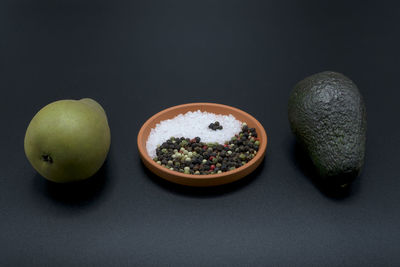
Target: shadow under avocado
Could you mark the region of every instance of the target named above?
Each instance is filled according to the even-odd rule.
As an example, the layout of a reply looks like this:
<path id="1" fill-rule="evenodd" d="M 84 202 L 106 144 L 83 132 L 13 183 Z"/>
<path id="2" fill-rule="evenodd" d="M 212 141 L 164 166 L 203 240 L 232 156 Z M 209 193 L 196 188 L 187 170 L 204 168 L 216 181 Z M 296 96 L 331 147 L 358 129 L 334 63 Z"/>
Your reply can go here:
<path id="1" fill-rule="evenodd" d="M 266 156 L 259 166 L 251 173 L 245 177 L 237 181 L 227 184 L 215 186 L 207 187 L 194 187 L 177 184 L 168 181 L 154 174 L 149 170 L 145 166 L 141 160 L 141 165 L 144 172 L 151 181 L 155 184 L 172 193 L 177 194 L 183 195 L 191 197 L 205 198 L 212 197 L 216 197 L 235 192 L 246 186 L 252 182 L 257 178 L 268 165 L 268 160 Z"/>
<path id="2" fill-rule="evenodd" d="M 47 180 L 37 173 L 36 174 L 33 180 L 33 187 L 41 194 L 51 200 L 63 205 L 73 207 L 81 207 L 91 205 L 104 197 L 104 192 L 109 182 L 108 176 L 109 172 L 109 164 L 107 159 L 98 172 L 91 177 L 85 180 L 68 183 L 57 183 Z"/>
<path id="3" fill-rule="evenodd" d="M 345 199 L 349 197 L 354 194 L 357 189 L 358 191 L 358 185 L 357 180 L 360 178 L 356 178 L 353 173 L 351 178 L 356 180 L 352 182 L 345 186 L 340 186 L 341 183 L 333 182 L 331 181 L 345 180 L 349 180 L 349 178 L 343 176 L 332 178 L 329 180 L 322 178 L 318 173 L 311 159 L 303 148 L 298 142 L 294 140 L 291 144 L 289 149 L 289 153 L 294 164 L 301 172 L 321 193 L 330 198 L 336 200 L 340 200 Z"/>

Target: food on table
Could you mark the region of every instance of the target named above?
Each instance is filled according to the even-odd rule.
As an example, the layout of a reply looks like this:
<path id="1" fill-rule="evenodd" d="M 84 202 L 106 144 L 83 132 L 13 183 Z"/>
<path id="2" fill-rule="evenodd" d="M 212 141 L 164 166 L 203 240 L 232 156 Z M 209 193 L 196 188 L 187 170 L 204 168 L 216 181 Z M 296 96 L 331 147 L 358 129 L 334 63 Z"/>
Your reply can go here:
<path id="1" fill-rule="evenodd" d="M 236 169 L 244 165 L 255 157 L 260 145 L 260 141 L 254 128 L 249 128 L 246 123 L 243 123 L 237 120 L 231 115 L 219 115 L 206 112 L 197 111 L 179 115 L 172 119 L 163 121 L 156 125 L 152 130 L 146 144 L 148 154 L 152 157 L 154 161 L 162 166 L 171 170 L 188 174 L 194 174 L 198 175 L 207 174 L 217 174 Z M 168 138 L 164 136 L 173 136 Z"/>
<path id="2" fill-rule="evenodd" d="M 91 176 L 99 170 L 105 160 L 109 150 L 110 144 L 110 130 L 106 114 L 101 105 L 94 100 L 89 98 L 85 98 L 80 100 L 60 100 L 49 104 L 42 108 L 32 119 L 27 129 L 24 142 L 25 153 L 33 168 L 43 176 L 49 180 L 60 183 L 86 179 Z"/>
<path id="3" fill-rule="evenodd" d="M 364 163 L 366 136 L 366 108 L 362 97 L 356 85 L 348 78 L 342 74 L 329 71 L 313 74 L 296 84 L 290 96 L 288 107 L 288 112 L 291 129 L 308 154 L 319 173 L 327 182 L 344 186 L 352 181 L 359 173 Z"/>

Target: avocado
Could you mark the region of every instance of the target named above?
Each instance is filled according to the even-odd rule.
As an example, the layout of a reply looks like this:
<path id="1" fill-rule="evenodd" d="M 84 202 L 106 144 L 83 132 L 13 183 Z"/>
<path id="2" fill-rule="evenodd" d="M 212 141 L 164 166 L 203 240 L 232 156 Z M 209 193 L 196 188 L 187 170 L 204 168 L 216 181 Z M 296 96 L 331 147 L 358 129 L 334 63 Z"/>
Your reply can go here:
<path id="1" fill-rule="evenodd" d="M 330 71 L 326 71 L 312 75 L 297 83 L 290 94 L 288 106 L 288 115 L 291 129 L 294 134 L 311 159 L 320 177 L 330 184 L 345 186 L 358 176 L 364 164 L 367 122 L 366 117 L 366 108 L 362 97 L 355 83 L 347 77 L 340 73 Z"/>

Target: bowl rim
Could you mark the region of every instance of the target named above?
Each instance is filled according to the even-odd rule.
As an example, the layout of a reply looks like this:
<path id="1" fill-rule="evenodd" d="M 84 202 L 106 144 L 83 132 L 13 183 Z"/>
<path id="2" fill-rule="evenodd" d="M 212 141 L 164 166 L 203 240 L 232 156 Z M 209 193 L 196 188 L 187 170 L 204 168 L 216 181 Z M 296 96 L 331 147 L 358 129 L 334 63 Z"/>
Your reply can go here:
<path id="1" fill-rule="evenodd" d="M 164 173 L 181 178 L 195 180 L 212 180 L 219 179 L 236 174 L 242 172 L 248 168 L 250 162 L 256 163 L 262 160 L 265 155 L 268 140 L 266 132 L 263 126 L 258 120 L 248 113 L 244 111 L 234 107 L 222 104 L 206 102 L 195 102 L 191 103 L 177 105 L 164 109 L 147 119 L 145 123 L 141 127 L 137 136 L 137 144 L 140 156 L 142 160 L 151 165 L 159 171 L 159 172 Z M 198 106 L 208 106 L 219 107 L 228 110 L 233 110 L 244 115 L 249 117 L 253 119 L 260 131 L 256 133 L 266 141 L 261 143 L 257 154 L 253 159 L 244 165 L 232 170 L 218 174 L 196 175 L 198 174 L 186 174 L 165 168 L 158 164 L 148 155 L 147 151 L 146 146 L 142 147 L 140 144 L 142 139 L 146 138 L 145 142 L 147 142 L 148 136 L 145 138 L 144 133 L 145 129 L 150 128 L 151 132 L 150 124 L 157 118 L 164 114 L 176 109 L 183 108 L 192 107 L 195 108 L 191 111 L 200 110 L 202 109 L 200 107 L 196 108 Z M 161 121 L 156 121 L 157 124 Z M 226 114 L 220 114 L 223 115 L 228 115 Z"/>

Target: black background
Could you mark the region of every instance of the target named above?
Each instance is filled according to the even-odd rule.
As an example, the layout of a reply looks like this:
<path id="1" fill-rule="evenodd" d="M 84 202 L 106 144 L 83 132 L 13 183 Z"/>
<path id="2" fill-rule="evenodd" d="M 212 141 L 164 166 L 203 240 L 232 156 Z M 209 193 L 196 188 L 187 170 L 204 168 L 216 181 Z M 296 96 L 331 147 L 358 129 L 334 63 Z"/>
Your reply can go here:
<path id="1" fill-rule="evenodd" d="M 400 264 L 400 244 L 399 113 L 400 8 L 398 2 L 368 1 L 170 1 L 4 0 L 0 3 L 0 115 L 2 124 L 0 135 L 1 150 L 0 157 L 0 265 L 26 266 L 61 265 L 112 265 L 233 266 L 272 265 L 383 266 Z M 269 139 L 265 161 L 254 173 L 239 182 L 218 188 L 196 189 L 173 185 L 150 174 L 140 162 L 136 144 L 137 133 L 148 117 L 167 107 L 197 101 L 215 102 L 234 106 L 250 113 L 265 126 Z M 319 185 L 305 156 L 296 146 L 287 121 L 287 101 L 292 86 L 304 77 L 326 69 L 344 73 L 357 84 L 366 102 L 368 115 L 367 153 L 364 171 L 347 192 L 333 192 Z M 78 185 L 60 186 L 47 182 L 36 173 L 26 160 L 23 149 L 23 139 L 28 122 L 40 108 L 56 99 L 91 97 L 99 101 L 107 112 L 112 132 L 112 143 L 107 162 L 95 177 Z"/>

